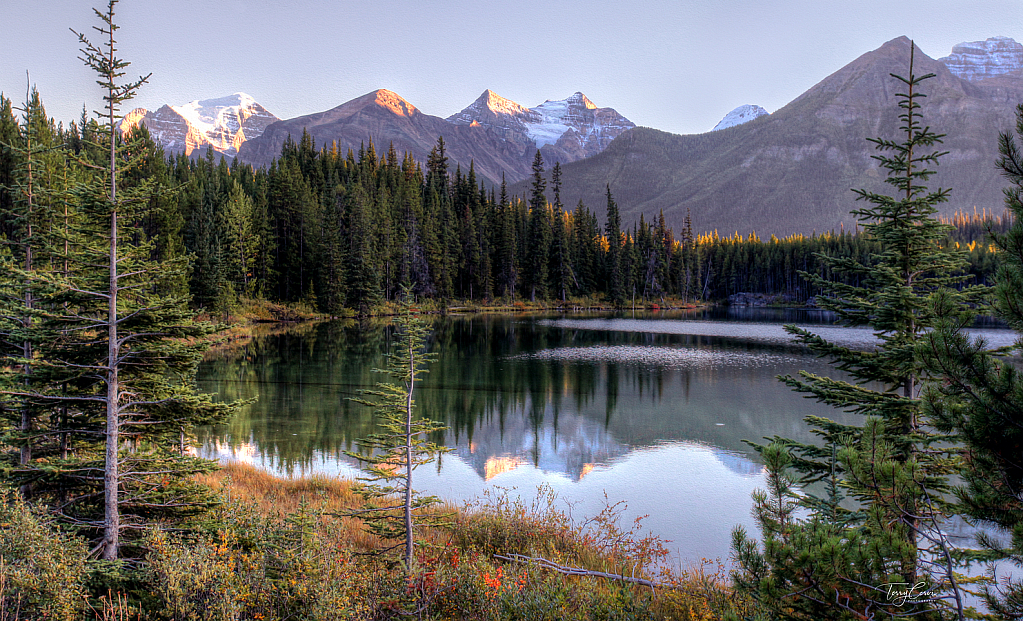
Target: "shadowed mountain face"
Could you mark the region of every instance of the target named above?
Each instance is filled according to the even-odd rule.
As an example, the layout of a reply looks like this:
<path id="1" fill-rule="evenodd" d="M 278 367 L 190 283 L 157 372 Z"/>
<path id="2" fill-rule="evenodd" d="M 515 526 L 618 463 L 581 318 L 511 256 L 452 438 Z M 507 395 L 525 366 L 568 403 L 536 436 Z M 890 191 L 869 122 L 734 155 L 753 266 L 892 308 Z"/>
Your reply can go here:
<path id="1" fill-rule="evenodd" d="M 731 128 L 699 135 L 676 135 L 647 128 L 637 128 L 623 133 L 599 155 L 563 166 L 562 202 L 572 206 L 580 199 L 600 213 L 605 205 L 605 185 L 610 185 L 625 222 L 637 220 L 642 212 L 653 217 L 662 209 L 669 224 L 679 227 L 690 209 L 696 230 L 768 234 L 811 233 L 855 224 L 849 210 L 859 207 L 850 188 L 863 188 L 890 194 L 884 173 L 871 156 L 877 153 L 868 136 L 901 141 L 897 94 L 904 89 L 890 74 L 907 75 L 911 41 L 902 36 L 859 58 L 828 77 L 778 111 Z M 947 152 L 928 186 L 953 188 L 950 201 L 941 207 L 942 213 L 986 208 L 1001 213 L 1004 183 L 995 169 L 998 132 L 1013 127 L 1015 106 L 1023 100 L 1023 75 L 1013 72 L 972 82 L 953 75 L 947 66 L 915 50 L 915 74 L 935 73 L 936 77 L 925 81 L 920 89 L 927 97 L 920 100 L 924 123 L 946 136 L 940 150 Z M 512 186 L 511 191 L 523 196 L 527 191 L 528 180 Z"/>
<path id="2" fill-rule="evenodd" d="M 289 135 L 297 142 L 305 130 L 312 137 L 317 148 L 335 144 L 343 155 L 349 148 L 356 152 L 372 140 L 378 156 L 383 155 L 392 143 L 399 156 L 408 151 L 418 162 L 425 163 L 439 136 L 444 137 L 450 169 L 461 163 L 464 172 L 468 171 L 470 161 L 474 161 L 477 175 L 499 182 L 503 170 L 512 178 L 521 178 L 527 174 L 535 147 L 527 155 L 521 145 L 503 140 L 497 133 L 479 125 L 454 125 L 441 118 L 425 114 L 393 92 L 381 89 L 348 102 L 330 110 L 274 123 L 257 139 L 246 142 L 239 151 L 239 159 L 257 166 L 265 166 L 278 156 Z"/>
<path id="3" fill-rule="evenodd" d="M 547 162 L 570 162 L 599 153 L 618 135 L 634 125 L 611 108 L 598 108 L 580 92 L 560 101 L 547 101 L 531 110 L 487 90 L 470 106 L 446 119 L 425 114 L 391 91 L 377 90 L 327 111 L 278 122 L 268 127 L 261 137 L 248 142 L 239 150 L 239 159 L 257 166 L 266 166 L 278 155 L 288 135 L 298 142 L 304 130 L 312 137 L 317 147 L 334 144 L 344 154 L 349 148 L 356 152 L 371 141 L 378 155 L 383 154 L 392 143 L 399 156 L 407 152 L 423 163 L 441 135 L 445 140 L 447 156 L 452 160 L 450 167 L 460 164 L 464 173 L 474 161 L 476 174 L 498 184 L 503 172 L 511 182 L 528 177 L 536 150 L 541 149 Z"/>

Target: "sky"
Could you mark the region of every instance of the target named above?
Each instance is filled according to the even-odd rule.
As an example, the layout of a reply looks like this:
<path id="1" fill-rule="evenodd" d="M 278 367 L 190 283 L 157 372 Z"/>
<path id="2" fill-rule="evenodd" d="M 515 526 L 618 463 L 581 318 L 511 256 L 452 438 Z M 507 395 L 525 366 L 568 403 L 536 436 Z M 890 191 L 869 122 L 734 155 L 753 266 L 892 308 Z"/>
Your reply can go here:
<path id="1" fill-rule="evenodd" d="M 582 91 L 600 107 L 612 107 L 636 124 L 677 133 L 700 133 L 710 130 L 727 112 L 743 104 L 757 104 L 773 112 L 858 56 L 906 34 L 932 59 L 950 54 L 953 45 L 1000 35 L 1023 41 L 1023 0 L 649 0 L 638 2 L 599 0 L 515 0 L 507 3 L 458 0 L 123 0 L 116 6 L 120 56 L 131 63 L 128 76 L 153 75 L 129 107 L 150 108 L 245 92 L 281 119 L 327 110 L 378 88 L 391 89 L 425 113 L 445 118 L 467 106 L 488 88 L 527 107 Z M 78 39 L 69 29 L 93 35 L 92 26 L 100 24 L 91 11 L 101 0 L 2 0 L 0 11 L 0 90 L 17 103 L 23 101 L 28 79 L 38 88 L 49 115 L 66 123 L 80 117 L 83 105 L 94 111 L 103 105 L 93 74 L 79 62 Z"/>

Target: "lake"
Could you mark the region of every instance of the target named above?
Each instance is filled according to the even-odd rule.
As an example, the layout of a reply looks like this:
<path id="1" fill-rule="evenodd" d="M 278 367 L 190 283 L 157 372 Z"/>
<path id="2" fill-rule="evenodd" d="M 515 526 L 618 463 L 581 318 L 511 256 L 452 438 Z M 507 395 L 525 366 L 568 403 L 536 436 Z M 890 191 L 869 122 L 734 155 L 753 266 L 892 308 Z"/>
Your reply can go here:
<path id="1" fill-rule="evenodd" d="M 811 442 L 803 417 L 820 414 L 841 422 L 858 423 L 861 417 L 823 406 L 788 389 L 775 377 L 805 371 L 842 377 L 825 363 L 795 345 L 781 327 L 786 323 L 809 326 L 829 339 L 856 347 L 871 348 L 875 338 L 869 330 L 834 327 L 828 314 L 815 310 L 734 308 L 687 311 L 574 314 L 475 314 L 425 318 L 433 328 L 428 347 L 438 356 L 414 394 L 420 413 L 445 423 L 449 429 L 433 439 L 454 449 L 438 462 L 418 468 L 414 482 L 416 489 L 460 504 L 499 488 L 532 500 L 541 484 L 548 485 L 577 520 L 598 513 L 607 502 L 625 501 L 624 524 L 646 514 L 645 528 L 667 540 L 678 564 L 728 558 L 731 529 L 738 524 L 756 534 L 750 493 L 764 485 L 763 468 L 746 442 L 777 435 Z M 229 400 L 259 395 L 259 401 L 240 412 L 229 424 L 200 430 L 200 455 L 247 462 L 282 475 L 305 475 L 316 472 L 355 477 L 360 470 L 342 451 L 356 449 L 356 440 L 375 431 L 370 409 L 349 400 L 386 377 L 371 370 L 384 367 L 393 330 L 388 320 L 325 322 L 258 339 L 241 349 L 206 360 L 199 371 L 199 388 Z M 982 330 L 994 344 L 1010 344 L 1015 335 L 1008 330 Z"/>

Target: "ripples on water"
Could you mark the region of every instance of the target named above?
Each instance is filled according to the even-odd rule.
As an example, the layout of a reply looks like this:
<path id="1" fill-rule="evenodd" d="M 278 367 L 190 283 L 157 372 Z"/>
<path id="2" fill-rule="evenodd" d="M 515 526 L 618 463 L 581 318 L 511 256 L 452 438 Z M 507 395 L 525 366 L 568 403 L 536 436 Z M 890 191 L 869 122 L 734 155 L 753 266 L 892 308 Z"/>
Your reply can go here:
<path id="1" fill-rule="evenodd" d="M 531 359 L 551 361 L 588 363 L 611 363 L 641 365 L 669 369 L 701 368 L 727 366 L 735 368 L 752 368 L 767 367 L 799 361 L 797 357 L 761 352 L 755 352 L 703 349 L 636 346 L 594 346 L 590 347 L 564 347 L 513 356 L 508 359 Z"/>
<path id="2" fill-rule="evenodd" d="M 752 341 L 764 344 L 790 346 L 795 344 L 794 337 L 785 331 L 783 323 L 752 323 L 736 321 L 704 321 L 612 318 L 598 319 L 557 318 L 540 320 L 536 323 L 554 328 L 583 330 L 700 336 Z M 801 325 L 797 325 L 838 345 L 869 350 L 879 342 L 871 329 L 828 325 Z M 1004 347 L 1014 344 L 1017 335 L 1011 330 L 983 328 L 969 331 L 972 335 L 984 337 L 990 347 Z"/>

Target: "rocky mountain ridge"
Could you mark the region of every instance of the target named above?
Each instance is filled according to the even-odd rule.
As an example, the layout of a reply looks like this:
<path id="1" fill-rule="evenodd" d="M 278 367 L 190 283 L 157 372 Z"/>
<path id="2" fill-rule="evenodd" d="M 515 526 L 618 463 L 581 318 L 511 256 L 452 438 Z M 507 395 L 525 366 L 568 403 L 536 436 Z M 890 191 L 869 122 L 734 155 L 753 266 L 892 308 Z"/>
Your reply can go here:
<path id="1" fill-rule="evenodd" d="M 957 77 L 973 82 L 996 76 L 1016 74 L 1023 72 L 1023 45 L 1008 37 L 996 36 L 982 41 L 961 43 L 954 46 L 951 55 L 937 59 L 942 63 Z"/>
<path id="2" fill-rule="evenodd" d="M 851 187 L 890 194 L 869 136 L 900 140 L 897 92 L 902 92 L 890 74 L 906 75 L 910 56 L 910 39 L 901 36 L 854 60 L 771 114 L 723 131 L 681 136 L 646 128 L 635 128 L 622 134 L 600 154 L 563 166 L 561 199 L 568 206 L 581 200 L 601 214 L 606 186 L 614 193 L 623 221 L 637 221 L 641 213 L 653 218 L 662 210 L 668 223 L 679 228 L 688 210 L 697 230 L 760 235 L 821 232 L 855 227 L 855 219 L 849 212 L 857 207 Z M 941 206 L 941 214 L 986 209 L 999 214 L 1003 208 L 1002 189 L 1006 184 L 996 171 L 998 133 L 1014 127 L 1016 105 L 1023 101 L 1023 75 L 1012 72 L 971 81 L 955 75 L 944 63 L 931 58 L 916 48 L 914 74 L 936 74 L 920 87 L 927 97 L 919 101 L 926 125 L 946 136 L 940 150 L 948 151 L 927 185 L 952 188 L 949 202 Z M 528 180 L 511 186 L 510 191 L 521 196 L 528 191 Z"/>
<path id="3" fill-rule="evenodd" d="M 219 98 L 193 101 L 181 106 L 164 105 L 155 111 L 150 111 L 144 108 L 136 108 L 125 115 L 120 124 L 121 131 L 126 132 L 141 123 L 146 126 L 154 140 L 162 145 L 166 153 L 183 153 L 190 156 L 208 148 L 229 158 L 236 156 L 241 145 L 246 141 L 260 136 L 269 124 L 280 120 L 248 95 L 241 92 Z"/>
<path id="4" fill-rule="evenodd" d="M 619 135 L 636 126 L 612 108 L 599 108 L 580 91 L 563 100 L 548 100 L 533 108 L 527 108 L 488 89 L 462 111 L 445 119 L 423 113 L 391 90 L 379 89 L 327 111 L 271 123 L 260 136 L 243 144 L 238 151 L 238 158 L 255 166 L 266 166 L 276 157 L 288 136 L 297 141 L 306 131 L 318 146 L 332 146 L 344 152 L 350 149 L 357 151 L 372 141 L 379 154 L 392 145 L 399 154 L 409 152 L 417 161 L 424 162 L 440 136 L 445 139 L 447 157 L 466 171 L 472 164 L 477 174 L 497 184 L 505 176 L 510 182 L 528 177 L 535 153 L 539 148 L 549 166 L 556 162 L 567 163 L 600 153 Z"/>

